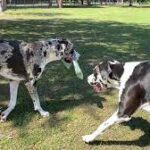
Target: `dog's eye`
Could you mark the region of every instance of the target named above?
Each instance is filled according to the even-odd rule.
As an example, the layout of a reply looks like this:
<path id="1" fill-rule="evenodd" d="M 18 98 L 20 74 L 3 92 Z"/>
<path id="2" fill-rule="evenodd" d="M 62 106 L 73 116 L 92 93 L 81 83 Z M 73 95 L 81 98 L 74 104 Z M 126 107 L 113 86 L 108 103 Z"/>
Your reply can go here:
<path id="1" fill-rule="evenodd" d="M 62 56 L 65 54 L 62 52 L 59 54 Z"/>
<path id="2" fill-rule="evenodd" d="M 90 83 L 92 86 L 96 84 L 93 82 Z"/>
<path id="3" fill-rule="evenodd" d="M 59 43 L 56 47 L 58 50 L 58 52 L 61 48 L 61 45 Z"/>

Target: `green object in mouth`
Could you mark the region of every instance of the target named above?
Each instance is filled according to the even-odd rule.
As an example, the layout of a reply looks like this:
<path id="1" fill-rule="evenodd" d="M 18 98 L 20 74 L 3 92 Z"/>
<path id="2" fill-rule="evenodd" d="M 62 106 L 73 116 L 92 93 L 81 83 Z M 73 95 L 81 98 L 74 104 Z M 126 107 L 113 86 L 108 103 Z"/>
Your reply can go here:
<path id="1" fill-rule="evenodd" d="M 75 71 L 76 76 L 80 79 L 83 80 L 83 74 L 81 69 L 78 63 L 78 58 L 79 60 L 80 54 L 79 53 L 75 51 L 73 57 L 73 64 Z M 62 59 L 61 60 L 62 62 L 67 69 L 69 69 L 70 68 L 72 63 L 68 63 L 64 61 L 66 60 Z"/>
<path id="2" fill-rule="evenodd" d="M 83 80 L 83 74 L 81 69 L 77 61 L 75 60 L 73 60 L 73 63 L 75 71 L 76 74 L 79 79 Z"/>
<path id="3" fill-rule="evenodd" d="M 66 63 L 62 58 L 61 60 L 62 62 L 67 69 L 69 69 L 71 67 L 71 63 Z"/>

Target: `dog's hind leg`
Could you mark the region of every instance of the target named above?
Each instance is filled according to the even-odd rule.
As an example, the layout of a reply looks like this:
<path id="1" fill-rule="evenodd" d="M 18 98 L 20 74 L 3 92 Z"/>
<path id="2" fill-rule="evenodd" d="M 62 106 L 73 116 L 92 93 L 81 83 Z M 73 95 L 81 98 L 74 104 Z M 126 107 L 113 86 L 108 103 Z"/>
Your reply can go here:
<path id="1" fill-rule="evenodd" d="M 14 108 L 15 108 L 16 104 L 17 96 L 18 88 L 20 81 L 10 81 L 10 101 L 8 105 L 8 108 L 4 111 L 2 112 L 1 117 L 1 121 L 5 121 L 7 118 L 7 117 Z"/>
<path id="2" fill-rule="evenodd" d="M 82 136 L 82 140 L 86 142 L 87 143 L 91 142 L 97 137 L 102 134 L 103 134 L 103 132 L 111 126 L 117 123 L 126 122 L 124 121 L 128 121 L 131 119 L 128 117 L 119 117 L 118 115 L 118 111 L 116 112 L 107 120 L 100 125 L 97 129 L 97 130 L 92 133 L 93 134 Z"/>
<path id="3" fill-rule="evenodd" d="M 28 90 L 33 102 L 34 106 L 34 110 L 40 111 L 38 112 L 44 117 L 48 117 L 49 116 L 49 112 L 43 110 L 40 104 L 39 96 L 38 95 L 36 86 L 31 82 L 28 82 L 25 84 Z"/>

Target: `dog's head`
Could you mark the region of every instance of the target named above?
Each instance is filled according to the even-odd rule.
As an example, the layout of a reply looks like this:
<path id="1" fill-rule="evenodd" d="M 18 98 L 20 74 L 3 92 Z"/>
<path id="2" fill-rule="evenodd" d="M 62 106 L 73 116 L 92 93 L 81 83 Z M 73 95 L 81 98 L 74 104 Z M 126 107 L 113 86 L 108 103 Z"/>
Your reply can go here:
<path id="1" fill-rule="evenodd" d="M 92 74 L 88 76 L 87 80 L 90 86 L 91 85 L 95 91 L 96 92 L 98 93 L 105 90 L 106 89 L 110 87 L 116 87 L 116 82 L 114 81 L 117 81 L 117 85 L 119 83 L 117 77 L 117 73 L 116 76 L 113 72 L 112 67 L 114 68 L 114 66 L 118 66 L 120 63 L 117 61 L 105 61 L 100 63 L 94 67 L 93 72 Z"/>
<path id="2" fill-rule="evenodd" d="M 57 59 L 63 59 L 66 61 L 64 62 L 71 63 L 72 63 L 75 50 L 73 43 L 69 40 L 67 39 L 59 38 L 57 39 L 50 39 L 49 41 L 49 45 L 51 45 L 51 47 L 55 52 Z"/>

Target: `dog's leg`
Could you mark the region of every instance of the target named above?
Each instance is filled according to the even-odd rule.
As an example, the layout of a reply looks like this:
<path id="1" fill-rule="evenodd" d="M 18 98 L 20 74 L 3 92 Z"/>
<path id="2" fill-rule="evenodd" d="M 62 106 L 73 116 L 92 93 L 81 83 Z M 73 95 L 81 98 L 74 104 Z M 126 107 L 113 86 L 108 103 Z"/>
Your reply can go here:
<path id="1" fill-rule="evenodd" d="M 34 106 L 34 110 L 40 111 L 38 112 L 44 117 L 45 117 L 49 116 L 49 112 L 43 110 L 40 104 L 39 95 L 38 97 L 37 88 L 34 86 L 36 85 L 34 85 L 30 82 L 28 82 L 25 84 L 28 90 L 33 101 Z"/>
<path id="2" fill-rule="evenodd" d="M 1 116 L 1 120 L 4 121 L 8 118 L 7 117 L 14 108 L 15 108 L 16 104 L 17 96 L 18 88 L 20 81 L 10 81 L 10 101 L 8 105 L 8 108 L 4 111 L 2 112 Z"/>
<path id="3" fill-rule="evenodd" d="M 148 102 L 144 104 L 139 108 L 143 110 L 144 110 L 148 112 L 150 112 L 150 103 Z"/>
<path id="4" fill-rule="evenodd" d="M 97 130 L 92 133 L 93 134 L 82 136 L 83 141 L 85 141 L 87 143 L 91 142 L 98 136 L 102 134 L 103 134 L 104 131 L 111 126 L 116 123 L 119 123 L 130 120 L 130 118 L 128 117 L 125 118 L 121 117 L 122 118 L 118 117 L 118 111 L 116 112 L 107 120 L 100 125 L 97 129 Z"/>
<path id="5" fill-rule="evenodd" d="M 105 130 L 111 126 L 116 123 L 120 123 L 123 122 L 128 121 L 132 118 L 129 117 L 140 107 L 141 102 L 139 98 L 139 94 L 137 93 L 140 91 L 136 91 L 134 87 L 132 90 L 130 88 L 130 93 L 131 95 L 128 94 L 128 96 L 124 95 L 121 96 L 121 99 L 119 103 L 118 111 L 114 113 L 111 117 L 99 126 L 97 130 L 90 135 L 83 136 L 83 141 L 88 142 L 86 143 L 91 142 L 99 135 L 102 134 Z M 126 92 L 125 94 L 127 94 Z"/>

